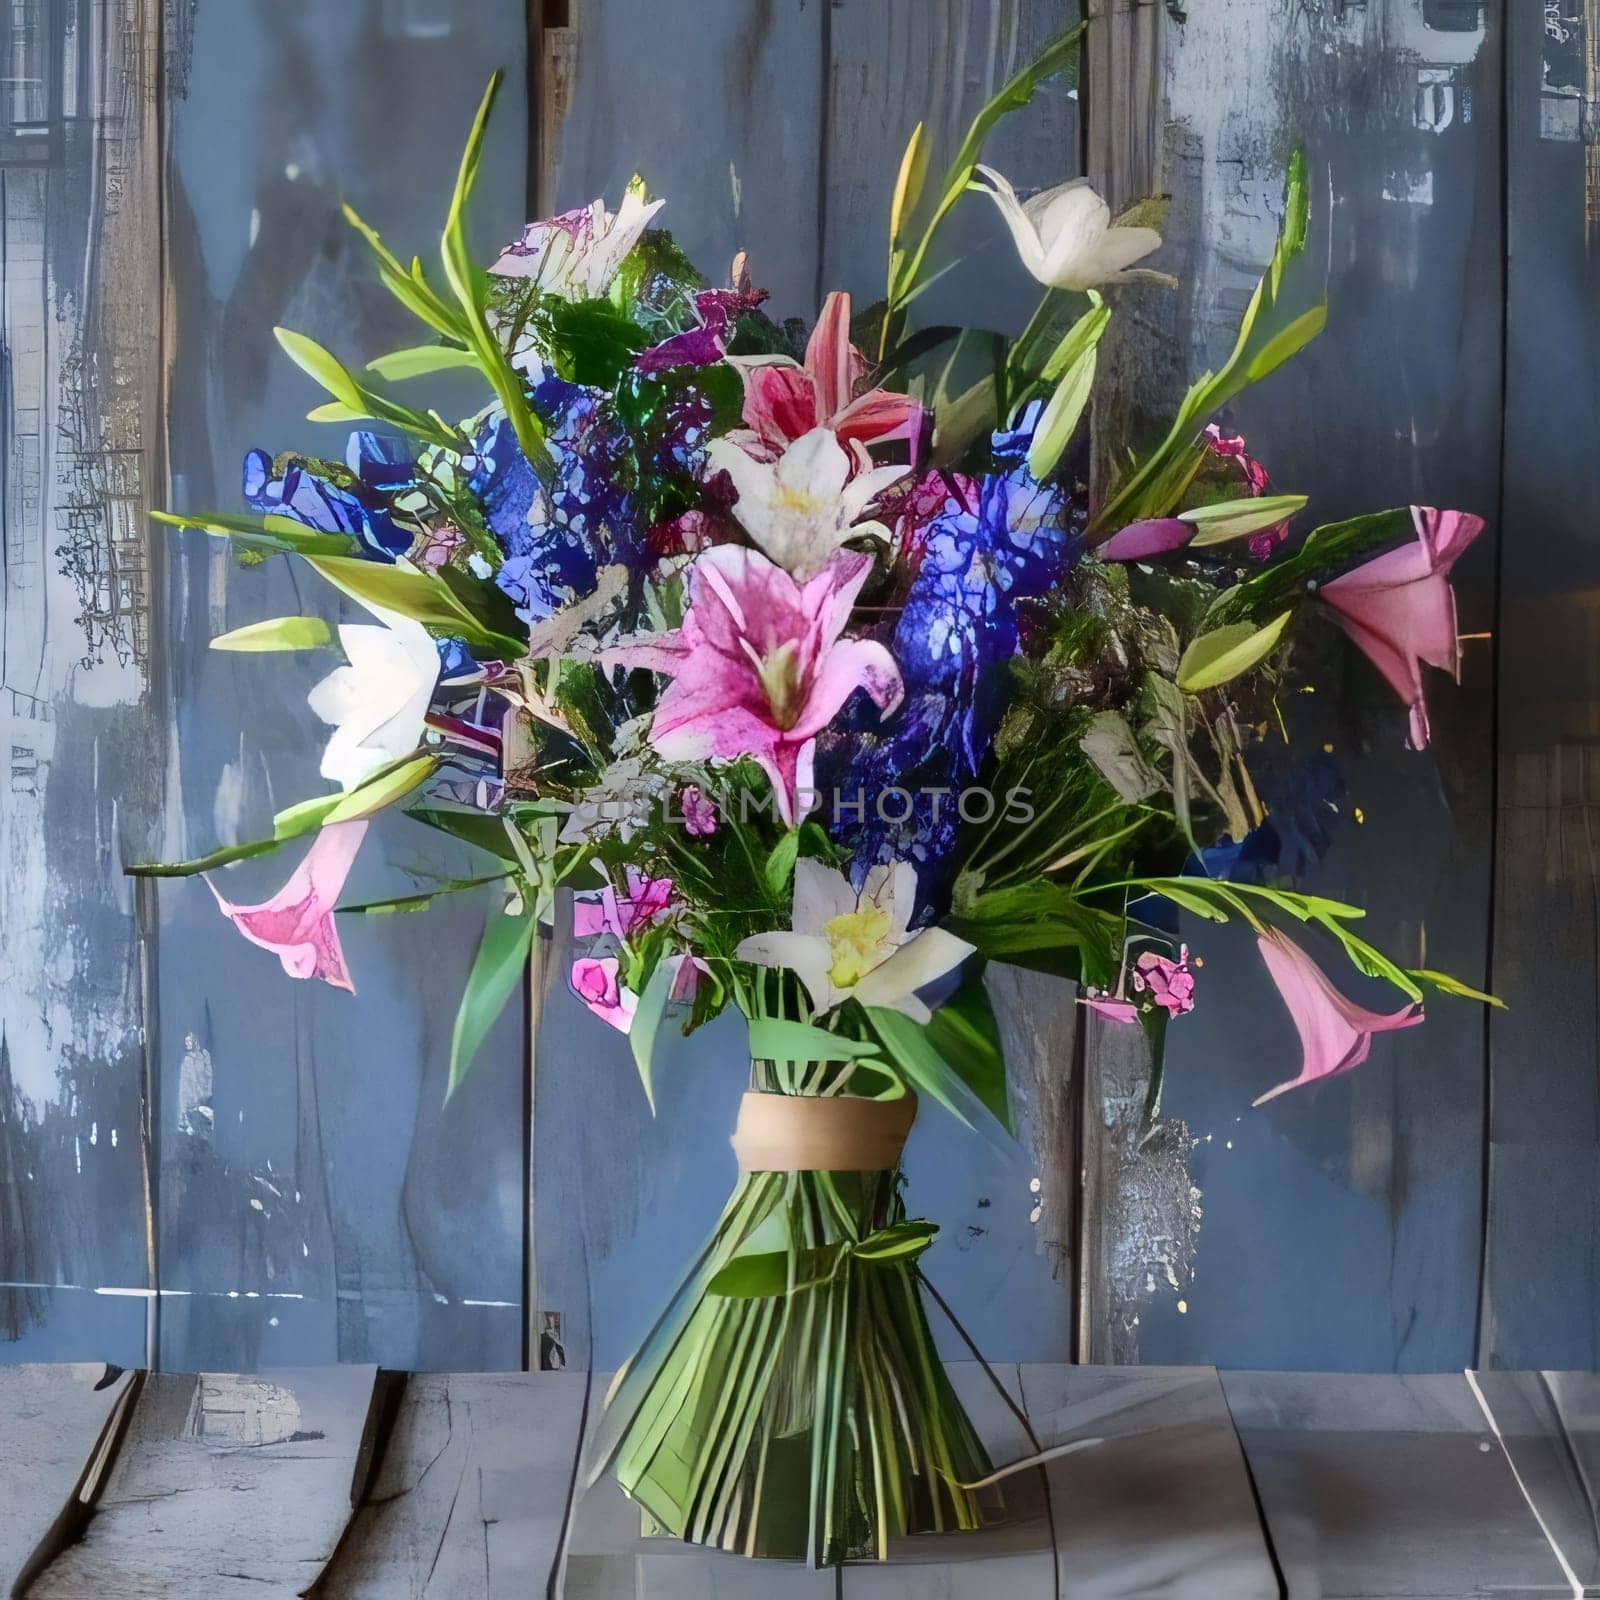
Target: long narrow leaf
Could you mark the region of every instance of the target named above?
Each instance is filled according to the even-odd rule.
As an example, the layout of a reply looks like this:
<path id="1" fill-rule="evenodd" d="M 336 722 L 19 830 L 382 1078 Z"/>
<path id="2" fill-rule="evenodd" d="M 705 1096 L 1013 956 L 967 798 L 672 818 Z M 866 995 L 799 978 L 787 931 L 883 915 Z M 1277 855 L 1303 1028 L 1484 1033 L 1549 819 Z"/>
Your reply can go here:
<path id="1" fill-rule="evenodd" d="M 491 1027 L 521 983 L 537 928 L 537 919 L 531 908 L 512 914 L 497 909 L 491 914 L 464 990 L 453 1029 L 450 1067 L 446 1103 L 462 1083 Z"/>

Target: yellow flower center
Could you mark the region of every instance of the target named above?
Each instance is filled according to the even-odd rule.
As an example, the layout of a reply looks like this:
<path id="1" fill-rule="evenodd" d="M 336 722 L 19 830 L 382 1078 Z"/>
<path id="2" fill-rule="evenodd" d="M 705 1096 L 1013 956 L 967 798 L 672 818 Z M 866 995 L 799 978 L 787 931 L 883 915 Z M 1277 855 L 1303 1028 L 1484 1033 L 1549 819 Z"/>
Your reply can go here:
<path id="1" fill-rule="evenodd" d="M 830 980 L 838 989 L 851 988 L 884 960 L 889 952 L 885 946 L 890 927 L 890 914 L 871 905 L 834 917 L 825 925 L 832 961 L 829 974 Z"/>
<path id="2" fill-rule="evenodd" d="M 767 656 L 755 661 L 756 672 L 771 709 L 774 725 L 784 730 L 794 725 L 802 708 L 802 685 L 797 642 L 785 642 Z"/>

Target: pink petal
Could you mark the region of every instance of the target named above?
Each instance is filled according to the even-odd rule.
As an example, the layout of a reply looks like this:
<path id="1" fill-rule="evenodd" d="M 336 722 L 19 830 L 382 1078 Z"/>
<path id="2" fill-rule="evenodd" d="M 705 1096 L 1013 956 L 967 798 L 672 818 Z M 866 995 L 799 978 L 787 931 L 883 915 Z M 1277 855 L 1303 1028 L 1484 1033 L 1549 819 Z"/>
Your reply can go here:
<path id="1" fill-rule="evenodd" d="M 1081 1003 L 1094 1012 L 1110 1021 L 1121 1024 L 1137 1023 L 1138 1015 L 1135 1005 L 1130 1001 L 1107 997 L 1085 998 Z"/>
<path id="2" fill-rule="evenodd" d="M 584 958 L 574 961 L 570 970 L 569 981 L 573 991 L 593 1013 L 622 1033 L 630 1031 L 638 997 L 620 988 L 618 980 L 619 963 L 615 957 Z"/>
<path id="3" fill-rule="evenodd" d="M 745 387 L 743 421 L 768 446 L 780 449 L 813 429 L 818 423 L 816 398 L 811 380 L 803 370 L 787 361 L 742 367 Z"/>
<path id="4" fill-rule="evenodd" d="M 368 826 L 366 819 L 325 826 L 283 888 L 267 902 L 249 906 L 236 905 L 223 897 L 208 876 L 206 880 L 221 910 L 250 942 L 277 954 L 286 973 L 295 978 L 320 978 L 334 987 L 354 992 L 337 930 L 334 909 Z"/>
<path id="5" fill-rule="evenodd" d="M 842 442 L 866 445 L 902 438 L 915 448 L 923 427 L 923 409 L 919 402 L 909 396 L 877 388 L 859 396 L 832 418 L 830 425 Z"/>
<path id="6" fill-rule="evenodd" d="M 1196 530 L 1192 525 L 1179 519 L 1155 519 L 1128 524 L 1094 549 L 1095 555 L 1102 560 L 1123 562 L 1139 560 L 1185 546 Z"/>
<path id="7" fill-rule="evenodd" d="M 855 383 L 860 376 L 861 364 L 850 343 L 851 300 L 848 293 L 836 291 L 828 295 L 806 349 L 805 368 L 815 386 L 819 421 L 833 418 L 850 404 Z"/>
<path id="8" fill-rule="evenodd" d="M 1303 1059 L 1299 1075 L 1272 1088 L 1252 1103 L 1258 1106 L 1292 1088 L 1353 1069 L 1367 1059 L 1373 1034 L 1414 1026 L 1425 1020 L 1419 1007 L 1412 1003 L 1392 1014 L 1378 1014 L 1362 1008 L 1337 991 L 1309 955 L 1280 932 L 1271 928 L 1258 938 L 1259 952 L 1291 1016 L 1301 1042 Z"/>
<path id="9" fill-rule="evenodd" d="M 793 736 L 810 736 L 828 725 L 857 687 L 864 689 L 885 715 L 898 706 L 905 692 L 902 677 L 891 653 L 879 642 L 867 640 L 849 640 L 837 642 L 820 661 L 799 716 L 790 732 Z"/>

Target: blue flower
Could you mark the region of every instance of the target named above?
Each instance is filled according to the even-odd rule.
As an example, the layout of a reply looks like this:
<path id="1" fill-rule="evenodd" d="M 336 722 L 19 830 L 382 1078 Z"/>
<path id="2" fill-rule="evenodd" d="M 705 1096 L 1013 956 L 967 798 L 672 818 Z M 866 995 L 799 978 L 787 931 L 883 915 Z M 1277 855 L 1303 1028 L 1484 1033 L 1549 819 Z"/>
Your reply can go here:
<path id="1" fill-rule="evenodd" d="M 402 442 L 356 431 L 349 438 L 345 461 L 355 481 L 349 485 L 335 483 L 294 459 L 281 476 L 274 476 L 273 461 L 263 450 L 251 450 L 243 464 L 243 498 L 255 512 L 287 516 L 319 532 L 348 534 L 362 542 L 365 554 L 388 561 L 408 551 L 413 543 L 413 533 L 396 522 L 391 511 L 392 496 L 409 488 L 415 480 L 415 463 Z"/>
<path id="2" fill-rule="evenodd" d="M 881 738 L 863 731 L 839 786 L 852 798 L 858 788 L 867 795 L 866 820 L 843 819 L 834 831 L 854 849 L 854 870 L 859 878 L 875 863 L 906 858 L 948 863 L 956 829 L 954 802 L 921 795 L 905 824 L 887 823 L 875 815 L 874 794 L 888 787 L 959 790 L 975 781 L 991 750 L 1005 707 L 1004 668 L 1021 647 L 1022 622 L 1017 602 L 1042 596 L 1062 579 L 1082 554 L 1083 542 L 1064 493 L 1031 479 L 1024 460 L 1037 409 L 1021 428 L 993 436 L 996 470 L 981 480 L 974 511 L 953 495 L 923 531 L 921 564 L 910 586 L 891 646 L 905 682 L 906 704 Z M 948 872 L 937 881 L 918 879 L 930 905 L 947 886 Z"/>

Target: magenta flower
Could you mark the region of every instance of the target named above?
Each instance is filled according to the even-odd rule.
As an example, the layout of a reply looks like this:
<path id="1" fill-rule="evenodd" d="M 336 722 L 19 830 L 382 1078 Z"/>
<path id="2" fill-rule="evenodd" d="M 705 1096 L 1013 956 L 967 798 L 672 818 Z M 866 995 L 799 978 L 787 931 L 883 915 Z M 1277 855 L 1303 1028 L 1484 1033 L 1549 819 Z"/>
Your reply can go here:
<path id="1" fill-rule="evenodd" d="M 671 910 L 673 883 L 669 878 L 655 880 L 629 866 L 626 870 L 627 893 L 620 896 L 610 883 L 600 889 L 574 895 L 574 932 L 577 937 L 586 938 L 608 933 L 620 939 L 628 939 L 637 931 L 663 919 Z"/>
<path id="2" fill-rule="evenodd" d="M 1094 995 L 1079 1001 L 1090 1010 L 1112 1022 L 1120 1024 L 1132 1024 L 1138 1022 L 1138 1009 L 1132 1001 L 1107 995 Z"/>
<path id="3" fill-rule="evenodd" d="M 794 442 L 820 426 L 831 430 L 862 466 L 867 464 L 866 446 L 903 438 L 914 448 L 922 427 L 922 407 L 908 396 L 876 388 L 858 396 L 853 392 L 866 371 L 864 360 L 849 341 L 851 296 L 838 291 L 829 294 L 809 341 L 803 367 L 786 357 L 733 358 L 745 385 L 743 416 L 750 434 L 738 436 L 741 444 L 760 459 L 773 460 Z"/>
<path id="4" fill-rule="evenodd" d="M 1485 527 L 1482 519 L 1466 513 L 1414 506 L 1411 511 L 1418 540 L 1379 556 L 1321 586 L 1320 597 L 1333 610 L 1339 623 L 1410 708 L 1411 744 L 1419 750 L 1428 744 L 1429 728 L 1423 694 L 1421 663 L 1460 675 L 1455 597 L 1448 580 L 1453 563 Z"/>
<path id="5" fill-rule="evenodd" d="M 1141 993 L 1148 991 L 1154 1004 L 1168 1011 L 1170 1015 L 1186 1014 L 1194 1009 L 1194 978 L 1189 966 L 1188 947 L 1181 947 L 1179 960 L 1175 961 L 1154 951 L 1145 951 L 1136 960 L 1131 980 L 1135 991 Z"/>
<path id="6" fill-rule="evenodd" d="M 859 687 L 887 714 L 902 700 L 903 684 L 893 657 L 881 643 L 840 637 L 872 562 L 867 554 L 835 552 L 821 572 L 803 584 L 755 550 L 719 545 L 699 556 L 689 573 L 687 609 L 681 630 L 612 647 L 605 659 L 663 672 L 673 678 L 655 711 L 650 740 L 669 762 L 754 758 L 773 780 L 780 816 L 790 826 L 797 820 L 797 792 L 811 789 L 816 737 Z"/>
<path id="7" fill-rule="evenodd" d="M 1344 997 L 1309 956 L 1279 931 L 1270 928 L 1257 938 L 1259 952 L 1292 1018 L 1303 1049 L 1303 1060 L 1299 1075 L 1272 1088 L 1253 1102 L 1256 1107 L 1295 1087 L 1353 1069 L 1368 1058 L 1373 1034 L 1416 1026 L 1424 1020 L 1420 1007 L 1412 1003 L 1389 1015 L 1370 1012 Z"/>
<path id="8" fill-rule="evenodd" d="M 690 784 L 683 789 L 680 799 L 680 808 L 686 830 L 691 836 L 707 837 L 716 833 L 719 824 L 716 806 L 697 785 Z"/>
<path id="9" fill-rule="evenodd" d="M 592 1012 L 620 1032 L 626 1033 L 630 1030 L 637 1004 L 637 996 L 620 986 L 618 978 L 619 964 L 616 957 L 590 958 L 575 959 L 570 970 L 570 984 L 574 992 Z"/>
<path id="10" fill-rule="evenodd" d="M 267 902 L 249 906 L 235 905 L 220 894 L 208 876 L 206 880 L 222 912 L 250 942 L 277 954 L 285 972 L 294 978 L 320 978 L 332 986 L 354 993 L 335 923 L 334 909 L 368 826 L 366 819 L 326 825 L 283 888 Z"/>

